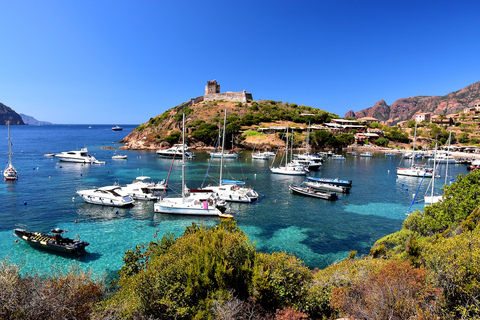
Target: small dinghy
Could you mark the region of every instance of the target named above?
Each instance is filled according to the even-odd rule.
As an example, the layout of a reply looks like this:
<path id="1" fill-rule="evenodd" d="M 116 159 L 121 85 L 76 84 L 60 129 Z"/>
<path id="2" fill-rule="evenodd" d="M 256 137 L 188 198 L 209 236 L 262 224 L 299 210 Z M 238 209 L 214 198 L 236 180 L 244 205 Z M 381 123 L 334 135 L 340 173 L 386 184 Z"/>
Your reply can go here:
<path id="1" fill-rule="evenodd" d="M 43 249 L 60 252 L 73 253 L 85 250 L 85 247 L 89 245 L 89 243 L 78 239 L 74 239 L 66 238 L 62 237 L 62 234 L 67 232 L 67 230 L 63 230 L 58 228 L 52 229 L 49 234 L 47 234 L 36 232 L 31 232 L 24 229 L 18 228 L 14 230 L 14 235 L 30 244 L 31 246 Z"/>
<path id="2" fill-rule="evenodd" d="M 323 192 L 307 187 L 303 187 L 297 186 L 293 184 L 289 186 L 289 189 L 294 192 L 307 196 L 324 199 L 327 200 L 336 200 L 338 195 L 334 192 Z"/>

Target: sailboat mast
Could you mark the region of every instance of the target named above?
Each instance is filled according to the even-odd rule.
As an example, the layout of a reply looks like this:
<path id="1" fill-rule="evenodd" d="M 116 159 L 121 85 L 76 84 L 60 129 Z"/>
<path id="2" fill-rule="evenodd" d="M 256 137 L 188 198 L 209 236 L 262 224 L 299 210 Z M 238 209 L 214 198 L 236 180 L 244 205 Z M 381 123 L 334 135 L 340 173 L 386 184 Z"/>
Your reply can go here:
<path id="1" fill-rule="evenodd" d="M 413 159 L 415 159 L 415 148 L 416 136 L 417 128 L 417 124 L 415 121 L 415 129 L 414 136 L 413 149 L 412 156 L 413 154 Z"/>
<path id="2" fill-rule="evenodd" d="M 451 135 L 452 131 L 450 131 L 448 142 L 447 155 L 446 160 L 447 158 L 445 177 L 445 185 L 447 184 L 448 174 L 448 166 L 450 159 L 449 160 L 450 151 L 451 139 Z"/>
<path id="3" fill-rule="evenodd" d="M 310 120 L 309 123 L 307 130 L 307 134 L 306 147 L 306 153 L 308 156 L 309 152 L 309 140 L 310 124 Z"/>
<path id="4" fill-rule="evenodd" d="M 432 184 L 431 197 L 433 203 L 433 199 L 435 184 L 436 166 L 436 156 L 438 143 L 437 140 L 435 146 L 434 158 L 433 173 L 432 180 Z"/>
<path id="5" fill-rule="evenodd" d="M 182 177 L 182 199 L 185 199 L 185 113 L 183 113 L 183 117 L 182 134 Z"/>
<path id="6" fill-rule="evenodd" d="M 287 122 L 286 137 L 286 151 L 285 162 L 286 160 L 285 166 L 287 166 L 288 160 L 288 132 L 289 126 Z"/>
<path id="7" fill-rule="evenodd" d="M 8 138 L 9 154 L 9 165 L 13 164 L 12 163 L 12 159 L 11 144 L 12 146 L 10 135 L 10 121 L 7 122 L 8 126 Z"/>
<path id="8" fill-rule="evenodd" d="M 222 148 L 221 152 L 220 171 L 220 182 L 219 184 L 221 187 L 222 183 L 223 163 L 224 150 L 226 129 L 226 128 L 227 110 L 228 109 L 225 109 L 224 126 L 223 131 Z"/>

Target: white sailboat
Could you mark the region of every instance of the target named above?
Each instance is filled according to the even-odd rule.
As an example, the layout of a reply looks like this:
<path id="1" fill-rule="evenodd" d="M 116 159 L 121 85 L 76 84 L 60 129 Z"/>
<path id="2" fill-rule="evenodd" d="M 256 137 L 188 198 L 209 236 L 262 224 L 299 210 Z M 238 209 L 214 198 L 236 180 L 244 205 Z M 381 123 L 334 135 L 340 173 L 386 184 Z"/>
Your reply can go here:
<path id="1" fill-rule="evenodd" d="M 17 180 L 18 178 L 18 173 L 16 169 L 14 167 L 12 163 L 12 152 L 11 148 L 12 144 L 10 136 L 10 123 L 9 121 L 7 122 L 8 128 L 8 136 L 9 156 L 9 160 L 7 165 L 4 171 L 4 176 L 5 180 Z"/>
<path id="2" fill-rule="evenodd" d="M 285 162 L 285 166 L 273 167 L 270 168 L 270 169 L 272 173 L 288 175 L 306 175 L 308 171 L 307 170 L 304 166 L 298 164 L 292 163 L 288 163 L 288 125 L 287 123 L 286 138 L 286 147 Z"/>
<path id="3" fill-rule="evenodd" d="M 229 180 L 230 181 L 223 180 L 223 156 L 221 156 L 220 169 L 220 177 L 218 186 L 208 186 L 204 188 L 193 190 L 189 190 L 192 194 L 194 191 L 199 192 L 204 192 L 209 191 L 215 193 L 217 197 L 224 201 L 233 202 L 238 202 L 249 203 L 258 199 L 258 193 L 251 188 L 246 188 L 243 181 L 239 181 Z M 220 154 L 223 155 L 224 153 L 226 121 L 227 117 L 227 109 L 225 109 L 225 113 L 223 133 L 222 149 Z"/>
<path id="4" fill-rule="evenodd" d="M 425 196 L 424 199 L 425 204 L 432 204 L 437 203 L 441 201 L 443 196 L 441 195 L 434 196 L 435 183 L 436 167 L 436 161 L 438 161 L 437 152 L 437 144 L 436 142 L 434 157 L 434 169 L 433 176 L 432 180 L 427 189 L 427 193 L 429 189 L 431 186 L 431 195 L 429 196 Z M 447 161 L 442 163 L 446 163 L 445 178 L 445 185 L 447 184 L 448 174 L 448 164 L 451 163 Z M 449 157 L 450 146 L 451 142 L 451 130 L 450 132 L 448 142 L 448 147 L 446 156 Z M 441 163 L 443 162 L 438 162 Z"/>
<path id="5" fill-rule="evenodd" d="M 219 209 L 224 205 L 211 193 L 202 193 L 195 195 L 186 195 L 185 188 L 185 152 L 182 152 L 182 198 L 168 198 L 170 197 L 163 198 L 154 204 L 154 213 L 161 213 L 169 214 L 188 215 L 214 216 L 230 218 L 233 216 L 225 214 Z M 185 114 L 183 114 L 183 145 L 185 145 Z"/>

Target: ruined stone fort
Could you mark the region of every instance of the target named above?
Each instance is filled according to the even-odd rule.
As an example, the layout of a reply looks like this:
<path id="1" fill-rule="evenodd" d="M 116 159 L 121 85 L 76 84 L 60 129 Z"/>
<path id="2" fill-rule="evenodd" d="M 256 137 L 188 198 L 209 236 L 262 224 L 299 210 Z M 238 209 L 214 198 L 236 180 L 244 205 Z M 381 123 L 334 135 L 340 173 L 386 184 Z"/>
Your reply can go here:
<path id="1" fill-rule="evenodd" d="M 252 94 L 248 93 L 244 90 L 241 92 L 232 92 L 228 91 L 224 93 L 220 93 L 220 86 L 215 79 L 212 81 L 207 81 L 207 85 L 205 87 L 205 95 L 192 99 L 191 102 L 198 103 L 204 101 L 211 101 L 220 100 L 238 102 L 246 103 L 249 100 L 253 100 Z"/>

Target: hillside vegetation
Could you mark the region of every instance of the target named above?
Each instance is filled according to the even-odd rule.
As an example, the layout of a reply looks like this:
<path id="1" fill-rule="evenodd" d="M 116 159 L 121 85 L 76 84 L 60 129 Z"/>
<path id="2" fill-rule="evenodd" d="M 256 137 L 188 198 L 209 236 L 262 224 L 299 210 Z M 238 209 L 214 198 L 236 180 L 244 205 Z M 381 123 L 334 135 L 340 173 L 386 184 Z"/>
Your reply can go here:
<path id="1" fill-rule="evenodd" d="M 224 110 L 227 109 L 227 126 L 226 131 L 227 135 L 234 135 L 237 145 L 243 143 L 248 136 L 245 132 L 255 130 L 260 127 L 284 126 L 288 123 L 293 127 L 306 127 L 307 123 L 318 124 L 329 122 L 333 118 L 337 118 L 339 116 L 326 111 L 306 106 L 269 100 L 261 100 L 246 103 L 219 101 L 203 102 L 184 107 L 180 106 L 171 109 L 141 125 L 125 138 L 122 142 L 126 143 L 125 147 L 134 149 L 141 148 L 154 149 L 164 147 L 177 142 L 180 137 L 182 114 L 186 113 L 186 127 L 188 143 L 195 147 L 202 147 L 213 146 L 218 133 L 219 128 L 223 126 Z M 268 141 L 273 141 L 273 146 L 278 142 L 277 137 L 269 137 Z"/>

